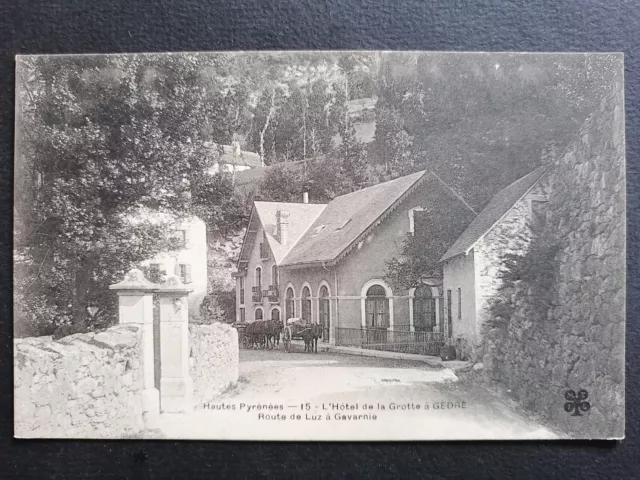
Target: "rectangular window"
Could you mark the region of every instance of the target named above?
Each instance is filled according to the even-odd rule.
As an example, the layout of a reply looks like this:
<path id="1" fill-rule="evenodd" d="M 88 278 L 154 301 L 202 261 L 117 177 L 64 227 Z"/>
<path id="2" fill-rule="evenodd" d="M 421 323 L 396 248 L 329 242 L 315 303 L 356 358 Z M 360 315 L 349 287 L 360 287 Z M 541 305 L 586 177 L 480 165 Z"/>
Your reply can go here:
<path id="1" fill-rule="evenodd" d="M 240 278 L 239 276 L 239 298 L 240 296 L 239 303 L 244 305 L 245 301 L 245 278 L 241 276 Z M 244 312 L 244 309 L 242 309 L 242 312 Z"/>
<path id="2" fill-rule="evenodd" d="M 238 320 L 242 323 L 246 323 L 245 308 L 240 308 L 240 320 Z"/>
<path id="3" fill-rule="evenodd" d="M 179 230 L 178 233 L 178 239 L 180 246 L 180 248 L 187 249 L 191 248 L 190 236 L 190 232 L 187 230 Z"/>
<path id="4" fill-rule="evenodd" d="M 187 284 L 192 282 L 191 271 L 191 265 L 187 264 L 180 264 L 180 276 L 182 283 Z"/>
<path id="5" fill-rule="evenodd" d="M 461 289 L 459 286 L 457 290 L 458 298 L 457 317 L 459 321 L 462 317 L 462 306 L 461 293 Z"/>
<path id="6" fill-rule="evenodd" d="M 37 170 L 36 173 L 36 187 L 38 190 L 43 187 L 44 183 L 44 174 L 39 170 Z"/>

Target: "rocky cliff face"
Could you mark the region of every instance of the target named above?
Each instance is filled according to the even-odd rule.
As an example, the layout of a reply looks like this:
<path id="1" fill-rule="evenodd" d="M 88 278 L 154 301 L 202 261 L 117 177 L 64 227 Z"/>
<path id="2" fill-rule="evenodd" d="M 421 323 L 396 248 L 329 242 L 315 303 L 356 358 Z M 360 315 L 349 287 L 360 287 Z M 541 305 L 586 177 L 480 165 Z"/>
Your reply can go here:
<path id="1" fill-rule="evenodd" d="M 548 285 L 548 299 L 540 299 L 537 289 L 523 281 L 502 289 L 497 295 L 511 302 L 513 313 L 502 328 L 494 328 L 485 334 L 483 361 L 487 377 L 509 388 L 526 407 L 543 414 L 568 433 L 583 437 L 602 435 L 621 437 L 624 431 L 624 342 L 625 320 L 625 178 L 623 100 L 622 82 L 619 78 L 613 89 L 603 99 L 599 107 L 581 128 L 579 136 L 564 155 L 557 159 L 547 178 L 549 195 L 545 223 L 539 241 L 554 242 L 558 247 Z M 590 410 L 580 416 L 571 416 L 564 408 L 568 390 L 587 390 Z M 547 301 L 541 313 L 541 300 Z"/>

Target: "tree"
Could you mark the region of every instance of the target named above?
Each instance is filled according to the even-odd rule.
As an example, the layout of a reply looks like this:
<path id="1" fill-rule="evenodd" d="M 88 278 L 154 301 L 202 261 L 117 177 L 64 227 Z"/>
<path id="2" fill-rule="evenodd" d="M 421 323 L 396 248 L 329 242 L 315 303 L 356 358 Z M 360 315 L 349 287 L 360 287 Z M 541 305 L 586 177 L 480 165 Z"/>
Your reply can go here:
<path id="1" fill-rule="evenodd" d="M 413 136 L 408 133 L 405 127 L 403 117 L 400 110 L 388 104 L 383 97 L 379 100 L 379 105 L 376 111 L 376 126 L 375 135 L 376 149 L 384 165 L 385 176 L 390 179 L 408 174 L 415 170 L 415 155 L 413 151 Z"/>
<path id="2" fill-rule="evenodd" d="M 449 187 L 445 186 L 437 179 L 430 177 L 425 180 L 424 192 L 428 192 L 429 198 L 422 210 L 414 212 L 414 233 L 406 236 L 400 254 L 386 263 L 387 270 L 384 277 L 394 291 L 402 291 L 419 285 L 422 278 L 427 277 L 441 277 L 441 265 L 438 263 L 440 259 L 476 216 L 475 212 L 458 199 Z"/>
<path id="3" fill-rule="evenodd" d="M 330 121 L 332 108 L 335 103 L 335 96 L 329 92 L 330 88 L 329 83 L 322 79 L 311 83 L 308 98 L 308 107 L 307 120 L 308 126 L 311 156 L 314 156 L 328 153 L 332 146 L 332 137 L 338 131 Z"/>
<path id="4" fill-rule="evenodd" d="M 18 184 L 25 188 L 17 193 L 16 207 L 16 323 L 25 326 L 25 331 L 70 323 L 79 331 L 115 321 L 115 300 L 107 286 L 120 280 L 125 272 L 137 263 L 170 246 L 169 225 L 139 212 L 163 211 L 180 216 L 192 214 L 191 188 L 204 171 L 204 149 L 197 133 L 209 105 L 203 101 L 200 72 L 203 62 L 212 65 L 224 62 L 224 58 L 189 55 L 185 57 L 150 55 L 127 56 L 83 56 L 66 58 L 54 57 L 31 57 L 19 60 L 17 72 L 21 95 L 18 100 L 17 155 Z M 99 308 L 94 318 L 86 313 L 89 305 Z"/>
<path id="5" fill-rule="evenodd" d="M 213 175 L 200 175 L 193 183 L 191 200 L 192 204 L 192 212 L 204 221 L 207 226 L 208 233 L 218 233 L 224 235 L 239 230 L 248 218 L 247 206 L 235 192 L 232 174 L 220 171 Z"/>
<path id="6" fill-rule="evenodd" d="M 236 300 L 234 291 L 226 291 L 216 290 L 205 296 L 201 305 L 200 304 L 198 323 L 206 324 L 219 323 L 232 323 L 235 321 L 236 309 Z M 196 320 L 195 316 L 193 319 Z"/>
<path id="7" fill-rule="evenodd" d="M 276 165 L 267 171 L 262 179 L 258 188 L 258 199 L 265 201 L 282 202 L 299 202 L 305 189 L 305 184 L 304 173 L 298 164 L 292 165 L 283 163 Z"/>
<path id="8" fill-rule="evenodd" d="M 261 166 L 265 166 L 265 148 L 264 150 L 265 136 L 276 110 L 276 96 L 277 92 L 275 87 L 272 85 L 269 91 L 265 92 L 266 98 L 266 111 L 259 134 L 260 138 L 259 148 L 261 162 Z"/>

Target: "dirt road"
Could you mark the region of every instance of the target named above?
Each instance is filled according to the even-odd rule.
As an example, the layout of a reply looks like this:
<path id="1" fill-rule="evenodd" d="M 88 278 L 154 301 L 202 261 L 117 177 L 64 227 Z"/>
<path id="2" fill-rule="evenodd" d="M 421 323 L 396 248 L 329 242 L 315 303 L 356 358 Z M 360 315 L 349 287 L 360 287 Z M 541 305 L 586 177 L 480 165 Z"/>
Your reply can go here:
<path id="1" fill-rule="evenodd" d="M 482 389 L 458 380 L 452 370 L 434 368 L 420 362 L 320 353 L 316 354 L 286 353 L 282 351 L 240 350 L 240 378 L 238 385 L 221 396 L 198 406 L 193 414 L 163 418 L 161 428 L 168 438 L 324 439 L 363 440 L 406 439 L 493 439 L 516 438 L 521 439 L 556 438 L 555 434 Z"/>

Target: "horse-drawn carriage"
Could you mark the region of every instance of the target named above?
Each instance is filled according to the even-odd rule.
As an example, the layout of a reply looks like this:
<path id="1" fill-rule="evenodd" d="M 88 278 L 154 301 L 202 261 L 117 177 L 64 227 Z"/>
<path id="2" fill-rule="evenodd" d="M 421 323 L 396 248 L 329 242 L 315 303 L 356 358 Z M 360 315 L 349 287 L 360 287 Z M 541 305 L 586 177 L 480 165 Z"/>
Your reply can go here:
<path id="1" fill-rule="evenodd" d="M 237 322 L 232 324 L 232 327 L 236 329 L 238 334 L 238 342 L 241 347 L 247 348 L 249 343 L 249 338 L 246 333 L 246 329 L 249 324 L 247 323 Z"/>
<path id="2" fill-rule="evenodd" d="M 302 319 L 298 318 L 290 318 L 287 321 L 283 331 L 283 342 L 285 351 L 290 352 L 291 350 L 292 340 L 303 340 L 305 345 L 305 352 L 313 352 L 317 353 L 317 348 L 318 338 L 322 338 L 323 329 L 321 325 L 312 323 L 303 323 Z"/>
<path id="3" fill-rule="evenodd" d="M 283 329 L 283 325 L 281 321 L 275 320 L 260 320 L 249 323 L 236 323 L 232 325 L 237 329 L 239 344 L 244 348 L 263 348 L 267 349 L 272 348 L 280 342 L 280 335 Z"/>

